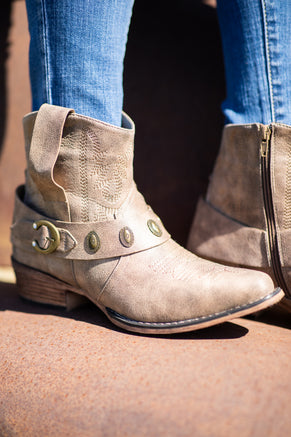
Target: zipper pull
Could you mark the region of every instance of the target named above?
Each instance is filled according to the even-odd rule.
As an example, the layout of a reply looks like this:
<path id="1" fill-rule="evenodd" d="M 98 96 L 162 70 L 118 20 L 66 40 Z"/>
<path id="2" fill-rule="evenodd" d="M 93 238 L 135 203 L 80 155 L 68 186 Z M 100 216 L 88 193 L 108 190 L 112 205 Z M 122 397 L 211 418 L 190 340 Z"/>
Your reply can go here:
<path id="1" fill-rule="evenodd" d="M 264 130 L 264 135 L 262 139 L 261 146 L 261 155 L 262 157 L 266 157 L 269 149 L 270 140 L 272 131 L 271 130 L 270 126 L 269 125 L 265 131 Z"/>

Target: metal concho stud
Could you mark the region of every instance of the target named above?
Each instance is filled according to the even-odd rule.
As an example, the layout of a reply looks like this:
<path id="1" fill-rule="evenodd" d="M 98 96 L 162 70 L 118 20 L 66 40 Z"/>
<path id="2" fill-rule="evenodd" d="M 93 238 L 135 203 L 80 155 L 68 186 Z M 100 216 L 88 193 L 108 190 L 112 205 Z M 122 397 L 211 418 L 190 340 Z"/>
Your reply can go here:
<path id="1" fill-rule="evenodd" d="M 130 228 L 129 227 L 125 227 L 121 229 L 119 233 L 119 238 L 122 245 L 126 247 L 130 247 L 133 245 L 134 241 L 134 235 Z"/>
<path id="2" fill-rule="evenodd" d="M 87 246 L 90 251 L 90 252 L 94 253 L 98 251 L 101 245 L 99 236 L 97 234 L 95 231 L 90 231 L 86 237 L 86 240 Z"/>
<path id="3" fill-rule="evenodd" d="M 148 227 L 149 229 L 155 236 L 160 237 L 162 235 L 162 231 L 158 224 L 153 220 L 151 219 L 150 218 L 147 222 Z"/>

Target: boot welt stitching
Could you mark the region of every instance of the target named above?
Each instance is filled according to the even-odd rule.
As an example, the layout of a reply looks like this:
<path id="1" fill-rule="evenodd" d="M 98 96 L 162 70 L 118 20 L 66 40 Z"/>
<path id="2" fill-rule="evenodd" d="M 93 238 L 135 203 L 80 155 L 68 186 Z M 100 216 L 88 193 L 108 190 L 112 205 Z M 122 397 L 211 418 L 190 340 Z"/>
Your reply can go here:
<path id="1" fill-rule="evenodd" d="M 106 310 L 109 316 L 126 324 L 130 325 L 154 327 L 158 328 L 162 328 L 168 326 L 185 326 L 199 323 L 202 321 L 209 321 L 214 319 L 220 317 L 226 316 L 242 310 L 250 308 L 256 304 L 262 303 L 277 295 L 277 294 L 281 292 L 281 288 L 276 288 L 273 292 L 257 300 L 244 305 L 234 307 L 228 310 L 223 311 L 214 313 L 210 315 L 203 316 L 191 319 L 181 320 L 183 321 L 161 322 L 146 322 L 133 320 L 126 317 L 122 315 L 107 307 L 106 306 Z"/>

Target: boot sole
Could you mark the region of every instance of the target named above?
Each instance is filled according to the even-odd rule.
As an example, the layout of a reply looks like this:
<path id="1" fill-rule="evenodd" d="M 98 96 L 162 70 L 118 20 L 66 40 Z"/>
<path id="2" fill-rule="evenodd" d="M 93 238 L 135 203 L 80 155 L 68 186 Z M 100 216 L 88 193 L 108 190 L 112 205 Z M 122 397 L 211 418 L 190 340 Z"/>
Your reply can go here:
<path id="1" fill-rule="evenodd" d="M 145 322 L 132 320 L 120 314 L 109 308 L 93 302 L 108 318 L 115 325 L 129 331 L 145 334 L 170 334 L 197 330 L 219 324 L 237 317 L 241 317 L 267 308 L 277 303 L 284 297 L 284 293 L 280 288 L 276 288 L 273 292 L 258 300 L 245 305 L 235 307 L 228 310 L 209 315 L 186 320 L 169 322 Z M 19 263 L 12 259 L 12 262 L 16 277 L 18 290 L 19 295 L 28 300 L 39 303 L 53 305 L 65 308 L 71 310 L 85 303 L 88 299 L 82 291 L 50 275 Z"/>

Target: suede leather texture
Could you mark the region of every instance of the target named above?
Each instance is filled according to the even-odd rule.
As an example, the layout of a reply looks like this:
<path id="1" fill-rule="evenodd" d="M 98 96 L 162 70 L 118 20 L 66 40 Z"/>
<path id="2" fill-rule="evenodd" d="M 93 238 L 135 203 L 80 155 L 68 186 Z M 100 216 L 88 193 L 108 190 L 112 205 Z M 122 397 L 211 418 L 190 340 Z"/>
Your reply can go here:
<path id="1" fill-rule="evenodd" d="M 222 266 L 197 257 L 181 247 L 171 239 L 160 221 L 146 204 L 134 185 L 132 163 L 133 157 L 134 123 L 123 113 L 123 127 L 119 128 L 99 121 L 78 115 L 67 109 L 44 104 L 37 113 L 30 114 L 24 118 L 24 130 L 26 138 L 26 153 L 28 161 L 24 196 L 17 195 L 12 229 L 13 257 L 18 262 L 51 275 L 73 286 L 102 308 L 109 308 L 132 320 L 155 323 L 167 323 L 205 317 L 251 304 L 264 298 L 274 290 L 273 281 L 264 273 Z M 74 247 L 67 252 L 79 249 L 78 256 L 59 256 L 55 253 L 45 254 L 35 252 L 31 247 L 32 231 L 27 226 L 40 217 L 52 221 L 71 234 Z M 133 239 L 138 242 L 140 238 L 144 246 L 135 251 L 133 245 L 126 250 L 119 241 L 112 238 L 112 231 L 103 234 L 100 244 L 111 248 L 100 259 L 91 257 L 83 250 L 84 236 L 93 222 L 99 228 L 118 230 L 116 223 L 126 224 L 130 228 L 135 229 L 134 222 L 144 220 L 145 227 L 139 226 Z M 146 217 L 154 219 L 162 231 L 161 236 L 153 235 L 146 223 Z M 61 250 L 66 247 L 62 240 Z M 44 229 L 43 241 L 46 236 Z"/>
<path id="2" fill-rule="evenodd" d="M 259 123 L 249 125 L 228 125 L 224 129 L 220 151 L 210 181 L 206 198 L 199 201 L 190 233 L 187 247 L 195 253 L 205 258 L 217 261 L 221 263 L 246 267 L 261 270 L 269 273 L 275 281 L 270 252 L 270 246 L 264 201 L 262 180 L 261 145 L 268 127 Z M 269 150 L 270 156 L 270 180 L 272 201 L 274 212 L 274 222 L 281 266 L 287 288 L 286 292 L 291 290 L 291 149 L 291 127 L 279 124 L 272 124 Z"/>

